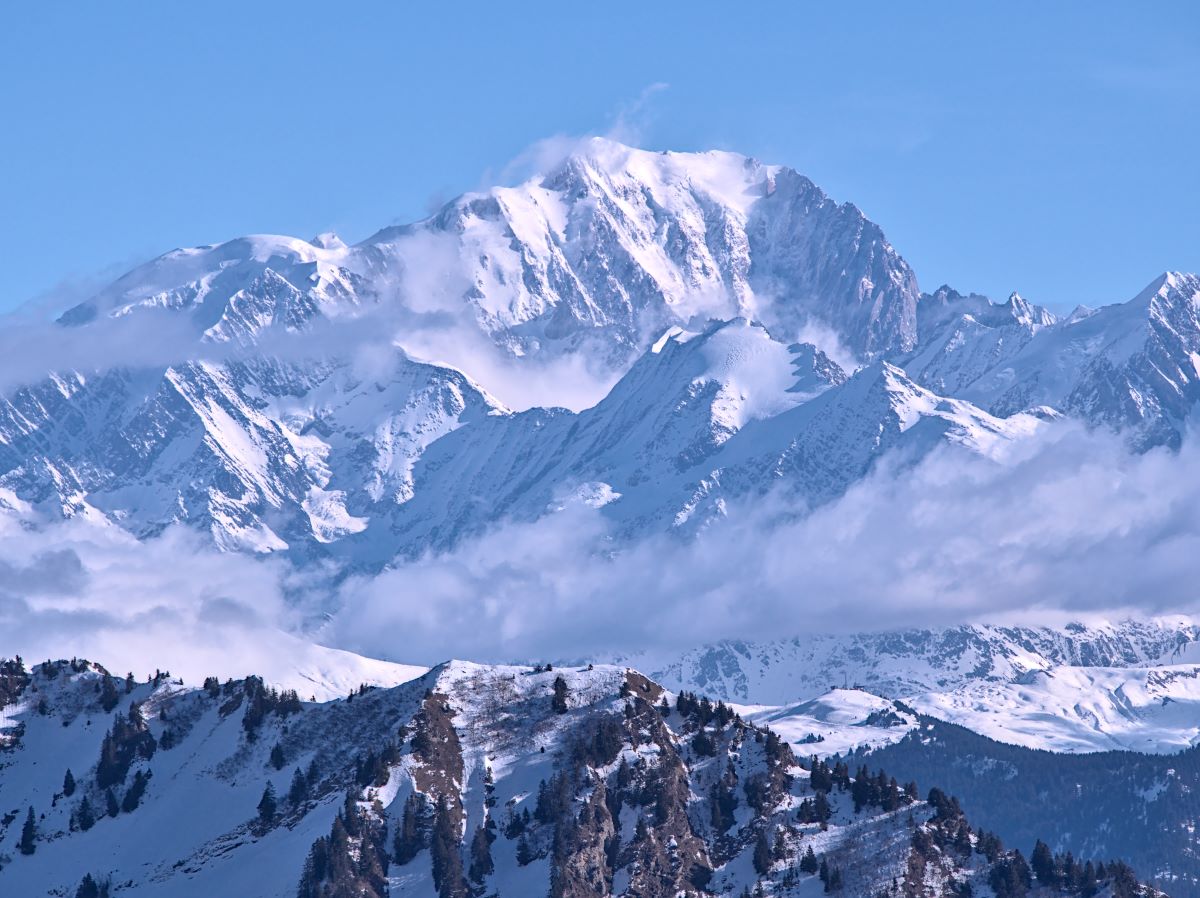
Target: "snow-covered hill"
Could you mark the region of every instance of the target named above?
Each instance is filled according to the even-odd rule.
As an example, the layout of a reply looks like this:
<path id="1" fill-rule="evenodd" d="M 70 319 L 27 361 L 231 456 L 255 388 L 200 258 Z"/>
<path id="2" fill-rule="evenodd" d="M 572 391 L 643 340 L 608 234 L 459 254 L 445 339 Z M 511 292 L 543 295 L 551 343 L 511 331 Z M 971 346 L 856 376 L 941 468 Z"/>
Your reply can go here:
<path id="1" fill-rule="evenodd" d="M 673 688 L 691 689 L 730 701 L 781 704 L 816 697 L 833 686 L 861 688 L 896 698 L 928 692 L 959 689 L 974 681 L 1009 683 L 1061 666 L 1131 668 L 1184 662 L 1200 631 L 1188 617 L 1172 617 L 1091 624 L 1074 623 L 1060 627 L 965 625 L 944 628 L 844 635 L 808 634 L 767 642 L 730 641 L 694 649 L 672 659 L 634 656 L 626 659 L 654 672 L 653 677 Z"/>
<path id="2" fill-rule="evenodd" d="M 5 894 L 70 896 L 90 881 L 118 896 L 429 896 L 625 895 L 646 898 L 764 893 L 780 896 L 899 893 L 1013 895 L 1009 885 L 1031 882 L 1030 866 L 988 834 L 970 828 L 956 802 L 927 783 L 927 794 L 879 773 L 799 760 L 777 735 L 744 721 L 725 705 L 668 692 L 636 672 L 618 667 L 554 670 L 448 663 L 405 686 L 357 690 L 347 698 L 316 705 L 267 688 L 256 678 L 188 688 L 162 675 L 145 684 L 110 677 L 100 667 L 79 661 L 42 664 L 29 673 L 17 662 L 1 665 L 0 807 L 14 809 L 0 818 L 0 888 Z M 1120 863 L 1086 867 L 1062 856 L 1037 868 L 1041 895 L 1151 896 Z"/>

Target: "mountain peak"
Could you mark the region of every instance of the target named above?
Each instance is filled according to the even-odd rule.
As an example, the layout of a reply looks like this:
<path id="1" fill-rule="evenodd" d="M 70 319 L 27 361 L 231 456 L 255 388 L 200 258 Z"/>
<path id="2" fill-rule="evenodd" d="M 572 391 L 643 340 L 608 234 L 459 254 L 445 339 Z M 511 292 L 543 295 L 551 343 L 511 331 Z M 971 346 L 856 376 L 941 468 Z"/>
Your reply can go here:
<path id="1" fill-rule="evenodd" d="M 650 191 L 655 200 L 666 207 L 672 205 L 671 197 L 681 191 L 705 198 L 746 215 L 755 201 L 764 197 L 773 189 L 773 177 L 782 167 L 765 165 L 752 158 L 733 152 L 714 150 L 697 152 L 653 151 L 629 146 L 606 137 L 587 137 L 573 144 L 561 161 L 534 175 L 526 186 L 543 186 L 553 190 L 568 188 L 579 181 L 590 182 L 599 181 L 602 187 L 620 187 L 618 195 L 633 186 Z"/>
<path id="2" fill-rule="evenodd" d="M 336 232 L 330 231 L 319 233 L 309 241 L 311 245 L 318 247 L 322 249 L 335 250 L 346 249 L 347 245 Z"/>
<path id="3" fill-rule="evenodd" d="M 1020 324 L 1035 328 L 1050 326 L 1058 321 L 1057 317 L 1053 313 L 1046 309 L 1030 303 L 1014 290 L 1010 295 L 1004 307 L 1015 321 Z"/>
<path id="4" fill-rule="evenodd" d="M 1169 300 L 1173 295 L 1184 299 L 1192 299 L 1200 294 L 1200 277 L 1195 274 L 1176 271 L 1167 271 L 1158 276 L 1145 287 L 1129 304 L 1137 306 L 1150 304 L 1156 300 Z"/>

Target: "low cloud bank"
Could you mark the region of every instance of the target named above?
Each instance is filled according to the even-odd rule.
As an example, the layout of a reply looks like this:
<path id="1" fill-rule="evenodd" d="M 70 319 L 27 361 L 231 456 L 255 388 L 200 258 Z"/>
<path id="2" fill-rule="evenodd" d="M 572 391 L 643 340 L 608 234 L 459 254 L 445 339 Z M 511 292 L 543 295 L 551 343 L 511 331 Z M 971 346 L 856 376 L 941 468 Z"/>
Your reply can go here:
<path id="1" fill-rule="evenodd" d="M 727 637 L 768 639 L 808 633 L 882 629 L 1000 619 L 1022 623 L 1200 611 L 1195 574 L 1200 548 L 1200 447 L 1191 439 L 1177 455 L 1163 450 L 1131 456 L 1115 438 L 1062 424 L 998 464 L 949 447 L 900 472 L 885 464 L 839 499 L 803 518 L 778 497 L 736 507 L 691 541 L 664 535 L 625 546 L 614 539 L 602 511 L 576 504 L 537 522 L 504 525 L 445 554 L 431 555 L 372 577 L 347 579 L 334 594 L 280 560 L 216 553 L 197 535 L 178 527 L 141 543 L 107 524 L 78 519 L 32 529 L 12 515 L 0 515 L 0 654 L 23 653 L 28 659 L 81 655 L 141 676 L 159 666 L 194 682 L 211 672 L 225 677 L 263 671 L 385 682 L 397 671 L 368 669 L 313 642 L 395 661 L 427 665 L 450 657 L 501 660 L 671 652 Z M 334 613 L 314 631 L 311 610 L 322 605 Z"/>
<path id="2" fill-rule="evenodd" d="M 799 519 L 777 498 L 738 507 L 691 542 L 663 536 L 618 549 L 597 510 L 577 506 L 535 523 L 506 525 L 447 554 L 426 557 L 375 577 L 345 584 L 341 609 L 324 634 L 341 646 L 371 654 L 394 654 L 400 633 L 409 659 L 563 657 L 643 650 L 667 652 L 729 637 L 767 639 L 799 634 L 945 625 L 997 617 L 1029 623 L 1076 618 L 1196 611 L 1195 559 L 1200 556 L 1200 453 L 1192 440 L 1177 456 L 1161 450 L 1130 456 L 1116 439 L 1063 424 L 1000 465 L 948 447 L 901 473 L 885 464 L 839 500 Z"/>
<path id="3" fill-rule="evenodd" d="M 279 667 L 277 661 L 289 657 L 305 663 L 308 643 L 288 634 L 300 621 L 283 598 L 290 572 L 279 562 L 214 552 L 198 534 L 174 527 L 157 538 L 140 542 L 111 526 L 79 518 L 31 530 L 12 514 L 0 518 L 0 655 L 22 654 L 28 661 L 77 656 L 98 661 L 118 673 L 133 671 L 139 678 L 160 667 L 195 684 L 207 675 L 234 676 Z"/>

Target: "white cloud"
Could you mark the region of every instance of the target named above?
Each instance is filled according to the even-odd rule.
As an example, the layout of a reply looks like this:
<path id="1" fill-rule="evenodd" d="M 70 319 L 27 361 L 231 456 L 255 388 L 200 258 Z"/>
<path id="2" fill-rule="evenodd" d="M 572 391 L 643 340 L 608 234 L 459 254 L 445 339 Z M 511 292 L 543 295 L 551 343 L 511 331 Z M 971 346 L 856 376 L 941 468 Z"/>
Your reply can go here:
<path id="1" fill-rule="evenodd" d="M 169 669 L 194 681 L 207 673 L 245 674 L 271 650 L 271 633 L 295 617 L 283 597 L 286 571 L 279 563 L 235 555 L 219 555 L 196 534 L 177 527 L 142 543 L 113 527 L 82 519 L 69 520 L 38 529 L 28 529 L 11 514 L 0 518 L 0 655 L 22 654 L 33 660 L 77 655 L 94 659 L 121 671 L 132 668 L 140 675 L 155 668 Z"/>
<path id="2" fill-rule="evenodd" d="M 0 518 L 0 654 L 20 653 L 32 659 L 80 655 L 140 674 L 161 666 L 193 682 L 210 673 L 229 677 L 262 670 L 282 681 L 302 669 L 323 676 L 385 681 L 395 672 L 370 670 L 309 644 L 309 639 L 397 662 L 428 664 L 453 656 L 484 660 L 570 657 L 685 648 L 726 637 L 768 638 L 805 633 L 949 624 L 979 619 L 1032 621 L 1094 616 L 1196 612 L 1195 558 L 1200 556 L 1200 446 L 1190 439 L 1179 453 L 1128 454 L 1117 439 L 1065 424 L 1018 448 L 1002 465 L 947 447 L 899 475 L 885 465 L 838 500 L 805 517 L 776 498 L 737 507 L 690 542 L 664 535 L 624 546 L 613 539 L 602 511 L 577 502 L 537 522 L 507 524 L 455 549 L 333 587 L 327 573 L 296 572 L 280 559 L 217 553 L 182 526 L 140 543 L 112 526 L 76 519 L 30 530 L 10 514 Z M 305 626 L 335 591 L 340 611 L 314 633 Z"/>
<path id="3" fill-rule="evenodd" d="M 601 512 L 576 505 L 537 523 L 509 524 L 446 554 L 423 558 L 371 579 L 351 581 L 343 589 L 344 608 L 327 630 L 327 636 L 356 651 L 395 654 L 397 632 L 420 662 L 451 655 L 490 659 L 575 656 L 660 648 L 680 648 L 726 637 L 769 638 L 806 632 L 891 628 L 1018 616 L 1026 622 L 1075 616 L 1190 612 L 1197 608 L 1193 560 L 1200 554 L 1200 452 L 1191 441 L 1178 456 L 1165 451 L 1129 456 L 1116 439 L 1064 425 L 1000 465 L 948 448 L 902 474 L 883 467 L 840 499 L 805 518 L 775 500 L 737 508 L 691 543 L 664 536 L 619 549 L 612 543 Z"/>

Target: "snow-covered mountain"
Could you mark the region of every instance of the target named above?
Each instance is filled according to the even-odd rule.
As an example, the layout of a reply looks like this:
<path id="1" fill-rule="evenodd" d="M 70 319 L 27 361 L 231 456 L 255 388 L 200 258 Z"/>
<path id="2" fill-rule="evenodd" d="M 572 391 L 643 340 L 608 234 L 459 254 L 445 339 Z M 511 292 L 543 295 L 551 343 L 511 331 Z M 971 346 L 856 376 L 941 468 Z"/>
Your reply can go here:
<path id="1" fill-rule="evenodd" d="M 1200 344 L 1200 278 L 1191 274 L 1165 273 L 1128 303 L 1090 310 L 1081 309 L 1061 322 L 1014 295 L 1004 306 L 980 306 L 978 297 L 962 297 L 943 288 L 929 300 L 944 322 L 905 364 L 920 383 L 961 396 L 1001 416 L 1038 406 L 1050 406 L 1093 424 L 1129 432 L 1132 443 L 1142 448 L 1180 444 L 1186 420 L 1196 401 Z"/>
<path id="2" fill-rule="evenodd" d="M 768 722 L 795 745 L 815 740 L 811 750 L 823 755 L 896 741 L 917 725 L 917 712 L 958 724 L 1002 742 L 1055 751 L 1081 753 L 1122 749 L 1166 754 L 1200 744 L 1200 666 L 1195 660 L 1200 628 L 1190 619 L 1178 617 L 1094 625 L 1072 624 L 1061 628 L 966 625 L 942 629 L 844 635 L 811 634 L 767 643 L 731 641 L 693 650 L 673 658 L 634 657 L 627 660 L 654 670 L 656 679 L 676 689 L 693 690 L 747 706 L 752 717 Z M 910 712 L 897 714 L 891 702 L 900 701 Z"/>
<path id="3" fill-rule="evenodd" d="M 725 705 L 671 693 L 634 671 L 618 667 L 554 670 L 448 663 L 403 686 L 356 690 L 347 698 L 317 704 L 267 688 L 257 677 L 187 688 L 163 673 L 146 684 L 110 677 L 100 666 L 77 660 L 45 663 L 28 672 L 18 661 L 0 664 L 0 808 L 0 891 L 15 895 L 210 896 L 435 896 L 623 895 L 656 898 L 767 893 L 779 896 L 908 894 L 1018 895 L 1034 880 L 1045 898 L 1157 896 L 1122 864 L 1035 857 L 1033 867 L 990 834 L 970 828 L 956 801 L 930 784 L 901 785 L 884 772 L 803 761 L 771 731 L 746 722 Z"/>
<path id="4" fill-rule="evenodd" d="M 875 474 L 894 485 L 929 457 L 974 460 L 968 474 L 1001 469 L 1039 439 L 1083 425 L 1111 431 L 1134 452 L 1180 449 L 1200 393 L 1200 277 L 1166 272 L 1130 301 L 1060 317 L 1014 293 L 1004 303 L 944 286 L 928 294 L 877 225 L 793 170 L 726 152 L 658 154 L 592 138 L 522 183 L 464 194 L 421 222 L 385 228 L 362 242 L 260 235 L 171 252 L 133 270 L 51 323 L 45 365 L 0 331 L 0 510 L 7 535 L 42 534 L 67 517 L 135 543 L 192 528 L 217 552 L 271 556 L 246 567 L 271 569 L 297 629 L 318 621 L 336 636 L 340 600 L 373 621 L 371 599 L 352 607 L 347 583 L 404 584 L 405 566 L 450 559 L 483 536 L 538 589 L 540 561 L 506 553 L 507 525 L 575 523 L 566 509 L 586 504 L 605 527 L 589 551 L 618 563 L 639 547 L 721 546 L 721 522 L 754 509 L 758 528 L 805 520 L 853 530 L 862 515 L 814 516 Z M 1035 877 L 945 796 L 814 760 L 854 752 L 949 771 L 1007 827 L 1032 842 L 1037 807 L 1057 848 L 1095 862 L 1125 839 L 1157 881 L 1196 895 L 1194 797 L 1200 785 L 1200 626 L 1185 617 L 1047 627 L 981 624 L 851 635 L 795 634 L 758 642 L 734 638 L 671 656 L 658 650 L 555 670 L 451 662 L 429 669 L 359 657 L 272 630 L 262 677 L 190 688 L 162 674 L 146 684 L 114 678 L 91 662 L 0 663 L 0 895 L 146 896 L 550 896 L 847 895 L 1147 896 L 1124 868 L 1041 857 Z M 156 635 L 177 625 L 169 602 L 109 618 L 48 588 L 33 612 L 39 579 L 1 557 L 0 623 L 27 612 L 80 629 L 146 625 Z M 198 627 L 276 627 L 226 581 L 199 602 Z M 96 559 L 67 550 L 33 558 L 35 574 L 62 566 L 83 592 Z M 1164 546 L 1196 524 L 1177 508 L 1146 544 Z M 1015 811 L 1002 804 L 1006 783 L 1031 770 L 1038 778 Z M 1168 821 L 1169 851 L 1128 836 Z M 732 610 L 757 583 L 732 562 Z M 884 515 L 885 543 L 903 554 L 910 535 Z M 830 599 L 797 576 L 796 604 Z M 396 629 L 394 658 L 414 650 L 412 634 Z M 1043 477 L 1030 449 L 1021 487 Z M 488 593 L 488 577 L 470 572 L 465 589 Z M 928 521 L 941 506 L 903 499 Z M 1147 596 L 1100 596 L 1128 609 Z M 1140 456 L 1172 471 L 1169 451 Z M 1172 492 L 1160 470 L 1148 492 Z M 869 501 L 873 479 L 850 498 Z M 1070 825 L 1049 815 L 1070 805 Z"/>
<path id="5" fill-rule="evenodd" d="M 321 556 L 325 547 L 372 527 L 377 530 L 334 553 L 376 561 L 456 539 L 464 524 L 484 525 L 503 513 L 540 514 L 548 496 L 578 485 L 545 479 L 520 503 L 462 507 L 432 475 L 422 496 L 414 495 L 424 450 L 463 424 L 504 416 L 465 441 L 483 477 L 505 464 L 494 445 L 529 444 L 522 460 L 532 469 L 544 468 L 575 428 L 608 444 L 568 447 L 577 458 L 604 452 L 609 464 L 591 463 L 589 477 L 606 482 L 630 471 L 699 461 L 745 423 L 789 408 L 843 377 L 823 353 L 811 348 L 806 370 L 788 375 L 786 346 L 810 323 L 836 328 L 845 347 L 865 359 L 914 346 L 916 294 L 914 275 L 854 206 L 838 206 L 800 175 L 728 153 L 654 154 L 594 139 L 553 169 L 517 187 L 464 196 L 418 225 L 388 229 L 351 248 L 330 234 L 310 241 L 264 235 L 170 253 L 130 273 L 59 319 L 64 327 L 122 326 L 164 314 L 187 324 L 176 364 L 141 365 L 120 358 L 96 371 L 65 371 L 7 394 L 0 405 L 0 481 L 20 499 L 51 515 L 97 512 L 144 536 L 179 520 L 207 530 L 220 547 Z M 710 321 L 744 316 L 771 323 L 746 340 L 728 334 L 707 338 L 703 358 L 636 367 L 605 407 L 611 420 L 582 427 L 551 409 L 513 417 L 481 387 L 450 367 L 419 363 L 397 348 L 365 352 L 366 335 L 403 335 L 410 323 L 440 315 L 478 333 L 519 364 L 569 356 L 618 374 L 669 327 L 711 329 Z M 611 410 L 640 390 L 660 406 L 653 446 L 637 446 L 638 433 L 623 433 Z M 642 498 L 669 521 L 682 502 L 672 495 Z M 697 392 L 677 409 L 662 398 Z M 421 512 L 447 505 L 436 521 Z"/>
<path id="6" fill-rule="evenodd" d="M 886 455 L 915 459 L 944 443 L 989 456 L 1063 414 L 1126 430 L 1136 445 L 1177 444 L 1195 396 L 1200 284 L 1192 275 L 1166 275 L 1128 304 L 1059 319 L 1015 294 L 1004 304 L 945 288 L 921 295 L 912 270 L 856 207 L 835 203 L 799 173 L 729 153 L 653 153 L 594 138 L 525 183 L 462 196 L 425 221 L 386 229 L 351 247 L 328 233 L 310 241 L 262 235 L 171 252 L 133 271 L 60 317 L 61 333 L 94 334 L 101 343 L 128 332 L 140 344 L 100 363 L 90 354 L 0 395 L 0 491 L 35 518 L 94 515 L 145 538 L 179 522 L 199 529 L 223 550 L 285 553 L 302 564 L 329 559 L 349 570 L 379 569 L 396 559 L 448 547 L 500 520 L 536 520 L 575 495 L 599 506 L 624 537 L 695 530 L 739 501 L 778 491 L 800 511 L 839 496 Z M 537 380 L 550 398 L 572 399 L 571 373 L 584 371 L 613 388 L 581 413 L 539 406 L 514 413 L 498 398 L 512 382 Z"/>
<path id="7" fill-rule="evenodd" d="M 813 633 L 766 642 L 732 640 L 691 650 L 673 658 L 631 656 L 626 660 L 653 671 L 653 676 L 671 688 L 695 690 L 723 700 L 745 703 L 780 704 L 813 698 L 835 686 L 866 689 L 887 697 L 902 698 L 922 693 L 957 689 L 977 680 L 1008 684 L 1060 666 L 1129 668 L 1188 662 L 1190 648 L 1200 637 L 1200 628 L 1186 616 L 1092 624 L 1074 623 L 1062 627 L 1034 626 L 961 625 L 943 628 L 842 635 Z"/>

